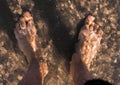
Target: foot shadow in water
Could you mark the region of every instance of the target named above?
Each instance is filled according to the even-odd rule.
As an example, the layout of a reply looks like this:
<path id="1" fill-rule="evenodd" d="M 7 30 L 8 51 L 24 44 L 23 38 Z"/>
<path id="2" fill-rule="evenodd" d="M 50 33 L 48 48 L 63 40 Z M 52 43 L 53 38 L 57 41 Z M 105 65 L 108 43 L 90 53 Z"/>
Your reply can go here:
<path id="1" fill-rule="evenodd" d="M 67 29 L 70 29 L 68 28 L 63 24 L 58 17 L 57 11 L 56 8 L 56 0 L 43 0 L 39 1 L 41 0 L 37 1 L 39 0 L 34 0 L 35 5 L 35 9 L 42 10 L 41 14 L 41 18 L 42 16 L 47 22 L 49 28 L 48 30 L 50 37 L 51 39 L 52 37 L 53 43 L 54 45 L 56 50 L 61 54 L 63 55 L 65 59 L 69 61 L 73 52 L 73 45 L 74 41 L 68 33 L 69 33 Z"/>

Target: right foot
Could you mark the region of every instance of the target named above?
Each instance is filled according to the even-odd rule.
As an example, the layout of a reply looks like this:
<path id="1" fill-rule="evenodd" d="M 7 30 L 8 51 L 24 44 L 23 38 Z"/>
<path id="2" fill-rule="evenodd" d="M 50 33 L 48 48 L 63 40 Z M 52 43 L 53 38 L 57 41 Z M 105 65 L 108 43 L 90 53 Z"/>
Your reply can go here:
<path id="1" fill-rule="evenodd" d="M 96 18 L 90 15 L 86 18 L 85 23 L 85 25 L 81 30 L 79 34 L 78 41 L 79 39 L 77 46 L 78 46 L 76 50 L 80 57 L 87 67 L 88 69 L 90 66 L 90 64 L 93 58 L 95 57 L 100 46 L 100 43 L 102 38 L 103 32 L 99 27 L 94 21 L 95 19 Z"/>
<path id="2" fill-rule="evenodd" d="M 84 80 L 90 79 L 90 74 L 88 70 L 90 66 L 92 60 L 95 56 L 96 55 L 98 50 L 100 46 L 100 42 L 102 38 L 103 32 L 99 27 L 98 25 L 94 23 L 94 21 L 95 17 L 94 17 L 90 15 L 86 18 L 84 28 L 83 26 L 79 34 L 78 39 L 79 40 L 76 46 L 76 51 L 73 55 L 72 57 L 71 68 L 70 66 L 71 70 L 72 77 L 75 83 L 75 85 L 76 85 L 82 84 L 81 85 L 86 81 Z"/>

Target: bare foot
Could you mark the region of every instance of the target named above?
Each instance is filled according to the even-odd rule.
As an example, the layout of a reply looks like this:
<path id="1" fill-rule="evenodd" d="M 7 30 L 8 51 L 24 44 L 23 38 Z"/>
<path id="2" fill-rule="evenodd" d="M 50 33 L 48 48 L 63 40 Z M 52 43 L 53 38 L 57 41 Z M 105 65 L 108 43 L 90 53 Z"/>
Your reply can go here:
<path id="1" fill-rule="evenodd" d="M 46 61 L 41 54 L 39 50 L 37 50 L 36 45 L 36 41 L 35 43 L 36 37 L 36 29 L 34 24 L 33 19 L 30 13 L 28 12 L 24 12 L 22 16 L 19 20 L 17 24 L 16 25 L 16 29 L 14 31 L 16 38 L 18 42 L 18 45 L 20 49 L 24 54 L 26 56 L 27 60 L 30 65 L 29 64 L 29 68 L 28 70 L 24 76 L 24 78 L 22 80 L 19 84 L 20 85 L 43 85 L 44 81 L 44 79 L 48 73 L 48 69 L 47 62 L 44 61 Z M 39 54 L 36 53 L 39 51 Z"/>
<path id="2" fill-rule="evenodd" d="M 36 50 L 36 41 L 35 43 L 36 37 L 36 29 L 34 24 L 33 19 L 30 13 L 28 12 L 24 12 L 22 16 L 19 20 L 17 24 L 16 25 L 16 29 L 14 31 L 18 44 L 19 47 L 22 52 L 23 52 L 27 59 L 28 63 L 30 63 L 31 59 L 32 56 L 36 57 L 33 55 Z"/>
<path id="3" fill-rule="evenodd" d="M 100 46 L 100 42 L 102 38 L 103 32 L 99 27 L 96 23 L 95 25 L 94 19 L 95 21 L 95 17 L 94 17 L 90 15 L 86 18 L 84 28 L 83 26 L 79 34 L 78 39 L 79 40 L 76 46 L 76 53 L 74 53 L 72 57 L 71 68 L 71 72 L 73 79 L 76 84 L 74 85 L 79 85 L 81 82 L 81 85 L 85 82 L 85 80 L 91 79 L 90 78 L 90 76 L 88 76 L 89 74 L 88 70 L 90 67 L 91 62 L 94 57 L 95 57 Z"/>
<path id="4" fill-rule="evenodd" d="M 94 57 L 95 57 L 100 46 L 100 43 L 102 38 L 103 32 L 99 27 L 96 23 L 95 25 L 94 19 L 96 18 L 90 15 L 86 18 L 85 25 L 81 30 L 79 34 L 79 36 L 78 40 L 79 40 L 78 44 L 78 48 L 76 50 L 79 55 L 84 63 L 85 63 L 88 69 L 89 69 L 90 65 L 91 62 Z"/>
<path id="5" fill-rule="evenodd" d="M 26 27 L 27 33 L 28 34 L 27 37 L 28 43 L 29 41 L 32 47 L 34 52 L 35 52 L 37 47 L 36 46 L 36 41 L 35 43 L 36 37 L 36 30 L 33 20 L 33 18 L 29 12 L 25 12 L 23 15 L 24 19 L 26 23 Z"/>

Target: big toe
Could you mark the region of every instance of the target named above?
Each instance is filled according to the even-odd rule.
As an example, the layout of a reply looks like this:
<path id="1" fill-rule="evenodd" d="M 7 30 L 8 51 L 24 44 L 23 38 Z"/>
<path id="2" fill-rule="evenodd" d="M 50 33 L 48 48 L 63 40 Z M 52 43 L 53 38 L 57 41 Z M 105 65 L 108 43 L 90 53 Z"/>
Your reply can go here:
<path id="1" fill-rule="evenodd" d="M 32 19 L 33 19 L 30 13 L 28 12 L 24 12 L 23 15 L 24 19 L 25 17 L 26 22 Z"/>

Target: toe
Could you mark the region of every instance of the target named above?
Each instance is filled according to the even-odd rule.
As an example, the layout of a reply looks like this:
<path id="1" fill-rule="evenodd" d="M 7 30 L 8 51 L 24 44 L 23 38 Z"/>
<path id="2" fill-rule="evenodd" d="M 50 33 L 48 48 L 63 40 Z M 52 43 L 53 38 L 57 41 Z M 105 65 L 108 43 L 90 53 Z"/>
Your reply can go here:
<path id="1" fill-rule="evenodd" d="M 32 19 L 33 19 L 30 13 L 28 12 L 24 12 L 23 15 L 24 19 L 25 17 L 26 22 Z"/>
<path id="2" fill-rule="evenodd" d="M 94 24 L 94 27 L 93 29 L 96 33 L 99 27 L 99 25 L 98 24 Z"/>
<path id="3" fill-rule="evenodd" d="M 99 38 L 102 38 L 103 32 L 101 29 L 98 29 L 97 32 Z"/>
<path id="4" fill-rule="evenodd" d="M 26 27 L 26 23 L 24 17 L 21 17 L 19 21 L 19 24 L 21 29 L 25 29 Z"/>
<path id="5" fill-rule="evenodd" d="M 86 18 L 85 22 L 90 25 L 95 19 L 95 17 L 91 15 L 90 15 Z"/>
<path id="6" fill-rule="evenodd" d="M 94 22 L 90 24 L 92 25 L 89 26 L 89 30 L 92 31 L 94 30 L 94 27 L 95 23 Z"/>
<path id="7" fill-rule="evenodd" d="M 26 17 L 31 17 L 31 14 L 27 11 L 23 13 L 23 16 Z"/>

